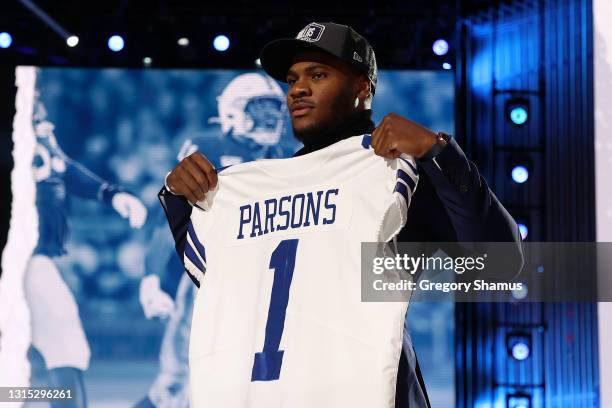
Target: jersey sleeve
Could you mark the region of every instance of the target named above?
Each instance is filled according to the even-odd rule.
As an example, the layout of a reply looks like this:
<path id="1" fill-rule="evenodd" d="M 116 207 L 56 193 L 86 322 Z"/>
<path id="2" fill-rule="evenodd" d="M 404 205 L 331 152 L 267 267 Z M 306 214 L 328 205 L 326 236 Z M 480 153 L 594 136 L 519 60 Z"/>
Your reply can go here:
<path id="1" fill-rule="evenodd" d="M 394 178 L 395 186 L 391 195 L 389 204 L 385 212 L 377 235 L 379 242 L 388 242 L 396 236 L 406 224 L 408 211 L 412 198 L 417 188 L 419 177 L 416 163 L 413 157 L 408 155 L 403 154 L 398 158 L 394 160 L 394 167 L 395 171 Z"/>
<path id="2" fill-rule="evenodd" d="M 185 245 L 185 249 L 183 261 L 186 272 L 190 275 L 191 278 L 199 288 L 206 271 L 206 253 L 205 248 L 201 240 L 196 233 L 196 229 L 194 226 L 194 219 L 197 224 L 197 212 L 199 211 L 194 209 L 190 220 L 187 226 L 187 231 Z"/>
<path id="3" fill-rule="evenodd" d="M 199 287 L 201 278 L 205 271 L 204 264 L 200 265 L 194 260 L 188 269 L 185 260 L 187 250 L 190 254 L 194 251 L 193 244 L 194 246 L 193 238 L 189 243 L 189 230 L 194 228 L 191 222 L 191 215 L 194 209 L 185 198 L 181 196 L 175 195 L 167 190 L 165 186 L 159 192 L 158 197 L 163 208 L 175 243 L 175 249 L 184 266 L 186 271 L 193 282 Z"/>

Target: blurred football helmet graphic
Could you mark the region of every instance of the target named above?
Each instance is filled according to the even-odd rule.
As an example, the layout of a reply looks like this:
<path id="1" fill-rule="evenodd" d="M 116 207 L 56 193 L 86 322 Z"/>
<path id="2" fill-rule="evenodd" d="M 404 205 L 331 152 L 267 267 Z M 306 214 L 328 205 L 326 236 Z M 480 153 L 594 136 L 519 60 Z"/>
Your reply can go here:
<path id="1" fill-rule="evenodd" d="M 208 123 L 219 123 L 224 135 L 230 134 L 237 138 L 247 138 L 262 146 L 277 144 L 280 139 L 284 126 L 286 108 L 284 92 L 276 81 L 269 77 L 258 73 L 245 73 L 234 78 L 217 98 L 219 116 L 210 119 Z"/>

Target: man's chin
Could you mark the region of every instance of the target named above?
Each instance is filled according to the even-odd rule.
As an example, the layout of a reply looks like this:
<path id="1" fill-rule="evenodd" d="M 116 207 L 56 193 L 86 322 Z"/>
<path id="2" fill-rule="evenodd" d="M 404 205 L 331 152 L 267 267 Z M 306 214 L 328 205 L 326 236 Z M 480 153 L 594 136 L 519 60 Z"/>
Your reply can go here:
<path id="1" fill-rule="evenodd" d="M 296 126 L 293 127 L 293 131 L 294 137 L 304 145 L 311 145 L 317 143 L 318 139 L 322 136 L 322 131 L 321 127 L 313 124 L 308 125 L 296 127 Z"/>

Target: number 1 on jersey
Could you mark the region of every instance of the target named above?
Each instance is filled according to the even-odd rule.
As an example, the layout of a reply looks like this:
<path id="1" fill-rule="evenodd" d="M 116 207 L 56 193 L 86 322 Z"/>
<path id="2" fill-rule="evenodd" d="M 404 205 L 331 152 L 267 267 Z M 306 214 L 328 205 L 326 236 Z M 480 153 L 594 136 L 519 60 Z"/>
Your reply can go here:
<path id="1" fill-rule="evenodd" d="M 263 351 L 255 354 L 251 381 L 270 381 L 279 379 L 284 351 L 279 349 L 284 326 L 290 288 L 294 270 L 298 239 L 282 240 L 271 255 L 269 268 L 274 270 L 274 275 L 265 333 Z"/>

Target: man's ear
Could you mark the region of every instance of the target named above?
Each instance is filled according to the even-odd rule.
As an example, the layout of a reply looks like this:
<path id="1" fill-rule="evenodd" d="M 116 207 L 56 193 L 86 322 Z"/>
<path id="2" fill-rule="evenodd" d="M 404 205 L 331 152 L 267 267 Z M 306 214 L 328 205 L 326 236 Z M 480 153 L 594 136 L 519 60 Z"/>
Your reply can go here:
<path id="1" fill-rule="evenodd" d="M 356 89 L 357 95 L 360 100 L 365 101 L 371 94 L 371 88 L 370 90 L 371 85 L 369 80 L 364 74 L 358 76 L 355 82 Z"/>

